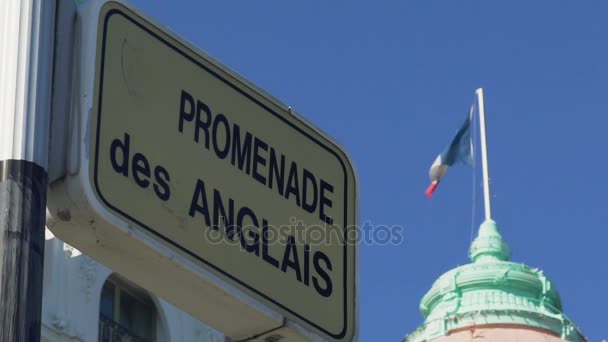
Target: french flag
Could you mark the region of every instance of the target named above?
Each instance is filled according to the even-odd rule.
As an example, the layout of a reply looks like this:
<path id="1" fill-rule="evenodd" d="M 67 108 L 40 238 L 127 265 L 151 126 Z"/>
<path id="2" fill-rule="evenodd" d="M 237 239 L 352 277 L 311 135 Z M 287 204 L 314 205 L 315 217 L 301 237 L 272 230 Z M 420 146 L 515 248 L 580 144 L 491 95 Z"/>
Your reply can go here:
<path id="1" fill-rule="evenodd" d="M 429 174 L 431 182 L 430 186 L 426 190 L 426 196 L 431 198 L 441 180 L 450 166 L 461 163 L 464 164 L 471 165 L 473 160 L 473 146 L 471 136 L 471 131 L 470 127 L 474 108 L 472 107 L 470 112 L 466 119 L 449 144 L 444 150 L 444 151 L 437 156 L 430 169 Z"/>

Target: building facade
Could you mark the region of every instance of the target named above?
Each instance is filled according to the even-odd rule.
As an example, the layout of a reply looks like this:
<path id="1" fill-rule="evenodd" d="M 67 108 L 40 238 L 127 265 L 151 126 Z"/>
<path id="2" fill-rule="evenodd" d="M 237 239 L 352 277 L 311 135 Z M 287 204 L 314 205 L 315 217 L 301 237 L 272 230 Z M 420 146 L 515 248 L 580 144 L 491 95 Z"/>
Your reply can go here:
<path id="1" fill-rule="evenodd" d="M 44 280 L 42 316 L 42 342 L 92 342 L 96 341 L 111 342 L 162 342 L 166 341 L 221 342 L 225 340 L 223 335 L 165 301 L 146 291 L 60 240 L 47 229 L 45 245 Z"/>

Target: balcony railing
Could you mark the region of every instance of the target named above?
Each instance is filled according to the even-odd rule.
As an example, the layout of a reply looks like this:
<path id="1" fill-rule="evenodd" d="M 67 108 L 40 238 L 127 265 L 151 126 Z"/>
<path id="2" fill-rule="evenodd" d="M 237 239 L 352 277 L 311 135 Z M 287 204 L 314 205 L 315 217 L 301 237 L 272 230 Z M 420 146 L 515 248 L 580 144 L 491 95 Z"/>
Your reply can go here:
<path id="1" fill-rule="evenodd" d="M 106 316 L 100 314 L 99 323 L 99 342 L 154 342 L 147 339 L 143 338 Z"/>

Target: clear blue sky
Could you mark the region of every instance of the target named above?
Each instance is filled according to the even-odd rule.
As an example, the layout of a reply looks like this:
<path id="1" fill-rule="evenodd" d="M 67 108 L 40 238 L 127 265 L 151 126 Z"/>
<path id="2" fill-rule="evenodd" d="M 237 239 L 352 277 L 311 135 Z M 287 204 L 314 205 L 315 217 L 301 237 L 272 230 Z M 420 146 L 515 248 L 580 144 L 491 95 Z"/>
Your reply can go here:
<path id="1" fill-rule="evenodd" d="M 404 226 L 404 242 L 397 246 L 360 245 L 360 341 L 398 341 L 423 322 L 418 307 L 420 299 L 442 272 L 466 262 L 471 230 L 471 170 L 464 167 L 451 170 L 431 201 L 424 196 L 429 166 L 460 125 L 472 101 L 475 88 L 484 87 L 486 94 L 494 216 L 512 252 L 512 260 L 541 268 L 555 282 L 563 300 L 565 312 L 593 342 L 607 337 L 608 279 L 608 181 L 605 176 L 608 165 L 608 1 L 385 1 L 333 0 L 269 1 L 135 0 L 135 5 L 292 107 L 338 140 L 352 156 L 360 178 L 360 222 Z M 481 222 L 482 202 L 478 200 L 476 226 Z"/>

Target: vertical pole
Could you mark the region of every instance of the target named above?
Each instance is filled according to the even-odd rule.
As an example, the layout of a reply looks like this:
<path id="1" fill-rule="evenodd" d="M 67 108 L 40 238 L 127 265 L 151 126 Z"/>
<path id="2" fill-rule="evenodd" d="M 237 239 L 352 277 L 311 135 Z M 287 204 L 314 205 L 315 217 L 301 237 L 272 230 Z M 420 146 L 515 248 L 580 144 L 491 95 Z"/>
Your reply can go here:
<path id="1" fill-rule="evenodd" d="M 44 240 L 45 225 L 50 108 L 54 39 L 55 0 L 0 0 L 0 341 L 40 341 L 43 272 Z"/>
<path id="2" fill-rule="evenodd" d="M 489 170 L 487 152 L 486 129 L 485 116 L 483 94 L 483 89 L 479 87 L 476 91 L 478 101 L 480 129 L 480 134 L 482 158 L 483 181 L 484 187 L 484 196 L 485 220 L 491 220 L 490 188 L 489 179 Z"/>

